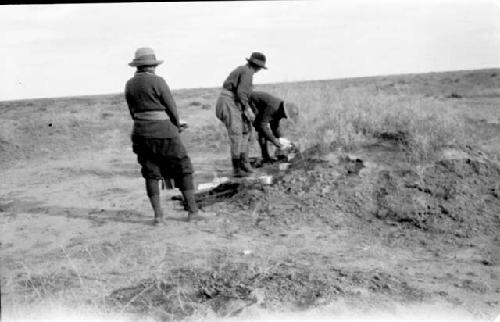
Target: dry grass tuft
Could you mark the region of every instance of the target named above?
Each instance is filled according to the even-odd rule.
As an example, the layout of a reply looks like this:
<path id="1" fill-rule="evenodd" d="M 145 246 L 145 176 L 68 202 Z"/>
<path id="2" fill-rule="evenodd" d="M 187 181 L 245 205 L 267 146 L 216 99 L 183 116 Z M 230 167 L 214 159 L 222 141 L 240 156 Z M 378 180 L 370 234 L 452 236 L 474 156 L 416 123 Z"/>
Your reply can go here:
<path id="1" fill-rule="evenodd" d="M 470 143 L 470 138 L 463 117 L 455 111 L 450 103 L 433 98 L 428 97 L 404 95 L 391 95 L 365 89 L 348 88 L 343 90 L 305 84 L 283 88 L 278 88 L 272 93 L 299 105 L 301 113 L 301 119 L 298 125 L 285 124 L 286 129 L 292 138 L 298 141 L 303 150 L 317 145 L 324 152 L 337 149 L 349 150 L 374 138 L 394 141 L 407 151 L 409 159 L 416 162 L 425 161 L 432 157 L 440 147 L 450 145 L 461 146 Z"/>

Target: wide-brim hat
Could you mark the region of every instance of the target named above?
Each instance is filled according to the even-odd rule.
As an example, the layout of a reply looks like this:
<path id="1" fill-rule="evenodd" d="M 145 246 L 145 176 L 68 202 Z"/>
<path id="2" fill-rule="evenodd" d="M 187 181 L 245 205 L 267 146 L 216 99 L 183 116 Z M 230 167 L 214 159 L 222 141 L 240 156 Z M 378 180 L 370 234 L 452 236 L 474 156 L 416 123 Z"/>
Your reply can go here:
<path id="1" fill-rule="evenodd" d="M 148 47 L 141 47 L 136 50 L 135 55 L 133 61 L 128 64 L 130 66 L 155 66 L 159 65 L 163 63 L 163 60 L 157 60 L 154 52 L 152 48 Z"/>
<path id="2" fill-rule="evenodd" d="M 264 68 L 262 69 L 267 69 L 266 65 L 266 56 L 263 54 L 259 52 L 253 52 L 250 58 L 246 58 L 247 61 L 254 64 L 259 67 Z"/>

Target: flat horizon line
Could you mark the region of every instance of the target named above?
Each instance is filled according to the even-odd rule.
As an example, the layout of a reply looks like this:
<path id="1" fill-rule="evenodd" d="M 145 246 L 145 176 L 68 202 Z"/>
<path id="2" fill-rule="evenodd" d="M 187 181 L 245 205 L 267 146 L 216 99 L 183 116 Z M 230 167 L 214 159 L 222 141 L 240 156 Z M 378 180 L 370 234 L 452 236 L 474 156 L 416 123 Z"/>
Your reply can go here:
<path id="1" fill-rule="evenodd" d="M 500 67 L 485 67 L 487 68 L 450 70 L 437 70 L 418 73 L 419 72 L 413 72 L 393 74 L 378 74 L 362 76 L 345 77 L 321 79 L 308 79 L 288 81 L 283 81 L 268 83 L 258 83 L 253 85 L 261 86 L 287 84 L 298 83 L 316 82 L 339 81 L 387 77 L 408 76 L 422 75 L 437 74 L 458 73 L 470 72 L 491 71 L 500 70 Z M 89 94 L 79 94 L 58 96 L 42 97 L 20 98 L 16 99 L 0 100 L 0 103 L 7 102 L 13 102 L 37 100 L 63 99 L 74 98 L 86 98 L 106 96 L 110 96 L 123 95 L 123 92 L 117 92 L 115 93 Z M 220 86 L 207 86 L 205 87 L 192 87 L 172 88 L 172 93 L 189 90 L 217 89 Z"/>

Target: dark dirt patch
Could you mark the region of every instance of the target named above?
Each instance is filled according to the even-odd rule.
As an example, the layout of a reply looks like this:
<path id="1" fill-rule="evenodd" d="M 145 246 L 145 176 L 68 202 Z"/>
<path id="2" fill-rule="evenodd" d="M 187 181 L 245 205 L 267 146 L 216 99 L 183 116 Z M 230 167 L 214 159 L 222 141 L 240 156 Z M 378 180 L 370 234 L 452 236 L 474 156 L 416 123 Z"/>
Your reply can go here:
<path id="1" fill-rule="evenodd" d="M 101 113 L 101 119 L 105 120 L 109 118 L 114 116 L 114 114 L 113 113 L 105 112 L 103 113 Z"/>
<path id="2" fill-rule="evenodd" d="M 204 307 L 214 312 L 219 316 L 235 316 L 245 308 L 252 305 L 258 305 L 263 308 L 272 308 L 291 305 L 297 309 L 302 310 L 328 303 L 338 297 L 362 297 L 361 288 L 378 295 L 396 297 L 401 301 L 410 302 L 421 301 L 426 297 L 426 293 L 387 273 L 376 271 L 365 272 L 357 271 L 349 271 L 332 267 L 320 269 L 308 267 L 291 262 L 270 264 L 268 268 L 258 267 L 244 263 L 228 263 L 208 270 L 190 269 L 185 268 L 168 272 L 164 280 L 152 279 L 143 280 L 134 286 L 115 290 L 107 298 L 108 303 L 118 307 L 127 306 L 127 311 L 144 313 L 153 311 L 161 319 L 181 319 L 192 314 L 196 308 Z"/>
<path id="3" fill-rule="evenodd" d="M 400 145 L 408 145 L 409 143 L 409 133 L 408 133 L 404 131 L 397 131 L 395 132 L 377 132 L 373 134 L 374 138 L 375 138 L 391 142 L 393 142 Z"/>
<path id="4" fill-rule="evenodd" d="M 240 191 L 246 187 L 243 184 L 234 182 L 235 183 L 226 183 L 222 184 L 211 190 L 205 192 L 197 193 L 195 197 L 200 210 L 207 206 L 212 205 L 218 202 L 226 201 L 228 199 L 232 197 Z M 171 198 L 171 200 L 178 201 L 180 202 L 182 206 L 185 206 L 182 196 L 176 195 Z"/>
<path id="5" fill-rule="evenodd" d="M 468 279 L 466 279 L 454 284 L 456 288 L 463 288 L 471 292 L 475 293 L 484 294 L 488 290 L 488 286 L 485 284 L 481 282 L 475 281 Z"/>
<path id="6" fill-rule="evenodd" d="M 274 227 L 279 226 L 289 228 L 305 223 L 309 224 L 318 223 L 330 225 L 338 224 L 333 215 L 336 211 L 351 214 L 361 219 L 370 221 L 374 219 L 386 224 L 395 225 L 430 233 L 444 233 L 459 238 L 468 238 L 478 234 L 493 235 L 500 229 L 500 201 L 499 196 L 500 166 L 486 160 L 464 159 L 440 160 L 419 171 L 409 164 L 398 169 L 378 170 L 367 176 L 359 177 L 359 171 L 365 167 L 362 159 L 338 158 L 337 164 L 320 159 L 304 157 L 298 160 L 293 160 L 289 171 L 279 173 L 274 176 L 274 185 L 268 186 L 257 183 L 236 184 L 221 186 L 200 198 L 202 206 L 225 200 L 234 209 L 249 209 L 254 212 L 254 217 L 239 221 L 242 225 L 246 223 L 256 227 Z"/>
<path id="7" fill-rule="evenodd" d="M 451 92 L 451 94 L 446 97 L 448 98 L 463 98 L 463 96 L 459 94 L 453 92 L 452 94 Z"/>
<path id="8" fill-rule="evenodd" d="M 498 184 L 500 180 L 500 169 L 495 164 L 466 159 L 464 160 L 443 160 L 426 169 L 421 176 L 412 171 L 384 171 L 379 173 L 375 186 L 373 197 L 376 204 L 376 210 L 373 214 L 379 219 L 405 224 L 427 231 L 453 234 L 458 237 L 470 237 L 478 233 L 492 234 L 498 229 L 500 222 L 498 211 L 500 204 L 497 194 Z"/>
<path id="9" fill-rule="evenodd" d="M 193 305 L 194 299 L 191 294 L 188 298 L 184 293 L 180 298 L 180 291 L 175 284 L 165 282 L 153 279 L 149 279 L 138 282 L 138 284 L 133 286 L 119 289 L 112 292 L 105 300 L 111 305 L 118 306 L 127 312 L 144 313 L 158 312 L 155 315 L 159 316 L 162 320 L 166 320 L 173 315 L 180 319 L 193 314 L 197 305 Z"/>

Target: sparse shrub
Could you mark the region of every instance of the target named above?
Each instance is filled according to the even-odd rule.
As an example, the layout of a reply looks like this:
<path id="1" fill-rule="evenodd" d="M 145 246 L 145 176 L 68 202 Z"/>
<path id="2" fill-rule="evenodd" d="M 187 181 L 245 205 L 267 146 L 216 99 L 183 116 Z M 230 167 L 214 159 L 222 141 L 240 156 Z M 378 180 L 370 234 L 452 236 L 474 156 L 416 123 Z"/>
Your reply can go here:
<path id="1" fill-rule="evenodd" d="M 477 86 L 468 91 L 467 96 L 467 97 L 474 98 L 496 98 L 500 97 L 500 88 L 486 88 L 481 86 Z"/>
<path id="2" fill-rule="evenodd" d="M 298 125 L 292 125 L 285 122 L 285 133 L 300 144 L 303 149 L 319 145 L 322 151 L 326 151 L 336 148 L 348 150 L 373 138 L 392 139 L 408 152 L 409 159 L 416 161 L 423 161 L 431 157 L 443 145 L 464 145 L 468 140 L 465 131 L 464 120 L 447 103 L 431 98 L 425 98 L 420 96 L 400 95 L 391 95 L 355 89 L 338 90 L 324 86 L 311 86 L 306 83 L 277 90 L 274 94 L 287 100 L 293 101 L 299 106 L 301 113 L 301 119 Z"/>
<path id="3" fill-rule="evenodd" d="M 452 93 L 448 96 L 446 97 L 449 98 L 463 98 L 463 96 L 459 94 L 452 92 L 454 93 Z"/>

